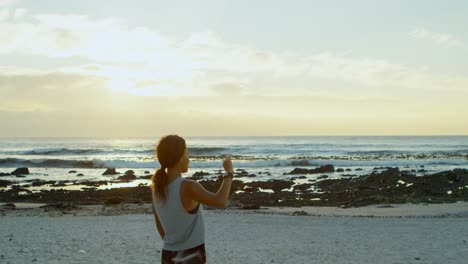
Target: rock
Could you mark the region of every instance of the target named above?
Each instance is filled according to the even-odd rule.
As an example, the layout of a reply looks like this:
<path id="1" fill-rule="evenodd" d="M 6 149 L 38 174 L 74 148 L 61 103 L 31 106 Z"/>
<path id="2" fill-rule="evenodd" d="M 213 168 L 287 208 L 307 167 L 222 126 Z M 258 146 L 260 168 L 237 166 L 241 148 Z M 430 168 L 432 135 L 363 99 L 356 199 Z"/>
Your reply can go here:
<path id="1" fill-rule="evenodd" d="M 80 173 L 79 173 L 75 176 L 84 176 L 84 174 Z"/>
<path id="2" fill-rule="evenodd" d="M 192 176 L 192 177 L 196 177 L 201 178 L 203 176 L 210 175 L 210 173 L 201 171 L 197 172 L 199 171 L 195 172 Z"/>
<path id="3" fill-rule="evenodd" d="M 259 204 L 246 204 L 242 205 L 240 209 L 247 210 L 255 210 L 260 209 L 260 208 Z"/>
<path id="4" fill-rule="evenodd" d="M 311 165 L 308 160 L 297 160 L 290 162 L 290 166 L 309 166 Z"/>
<path id="5" fill-rule="evenodd" d="M 318 179 L 323 179 L 328 178 L 328 175 L 321 175 L 316 178 Z"/>
<path id="6" fill-rule="evenodd" d="M 335 171 L 337 172 L 344 172 L 344 169 L 340 168 Z"/>
<path id="7" fill-rule="evenodd" d="M 77 171 L 75 170 L 71 170 L 67 173 L 77 173 Z"/>
<path id="8" fill-rule="evenodd" d="M 106 171 L 101 175 L 113 175 L 120 174 L 114 169 L 116 168 L 107 168 Z"/>
<path id="9" fill-rule="evenodd" d="M 42 186 L 48 184 L 52 185 L 55 184 L 55 181 L 44 181 L 40 180 L 38 181 L 32 182 L 31 185 L 36 187 L 38 186 Z"/>
<path id="10" fill-rule="evenodd" d="M 351 171 L 351 169 L 349 168 L 347 168 L 346 171 Z"/>
<path id="11" fill-rule="evenodd" d="M 356 168 L 355 171 L 362 171 L 364 169 L 360 168 Z"/>
<path id="12" fill-rule="evenodd" d="M 144 171 L 144 174 L 149 174 L 151 172 L 149 171 Z"/>
<path id="13" fill-rule="evenodd" d="M 10 173 L 13 175 L 17 175 L 15 176 L 22 175 L 28 175 L 29 173 L 29 169 L 26 167 L 21 167 L 16 169 L 12 172 Z"/>
<path id="14" fill-rule="evenodd" d="M 124 182 L 128 182 L 136 179 L 136 176 L 132 174 L 125 174 L 125 175 L 118 177 L 117 180 L 124 181 Z"/>
<path id="15" fill-rule="evenodd" d="M 0 177 L 5 176 L 9 176 L 12 174 L 8 173 L 1 173 L 0 171 Z"/>
<path id="16" fill-rule="evenodd" d="M 12 182 L 7 180 L 0 180 L 0 187 L 7 187 L 7 186 L 12 184 Z"/>
<path id="17" fill-rule="evenodd" d="M 120 198 L 111 198 L 104 201 L 105 205 L 116 205 L 120 204 L 124 202 L 124 200 Z"/>
<path id="18" fill-rule="evenodd" d="M 332 165 L 327 165 L 323 166 L 318 167 L 320 168 L 310 169 L 296 168 L 292 171 L 288 173 L 283 173 L 286 174 L 310 174 L 319 173 L 334 172 L 334 166 Z"/>
<path id="19" fill-rule="evenodd" d="M 128 175 L 134 175 L 135 174 L 133 170 L 128 170 L 123 174 Z"/>

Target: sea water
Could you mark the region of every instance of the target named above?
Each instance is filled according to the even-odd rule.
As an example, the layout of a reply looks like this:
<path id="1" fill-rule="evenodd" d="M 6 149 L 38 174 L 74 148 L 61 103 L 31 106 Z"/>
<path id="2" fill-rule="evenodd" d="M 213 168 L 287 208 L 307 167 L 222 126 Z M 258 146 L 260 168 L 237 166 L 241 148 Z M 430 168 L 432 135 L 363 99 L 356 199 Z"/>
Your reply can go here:
<path id="1" fill-rule="evenodd" d="M 304 168 L 312 168 L 328 164 L 334 165 L 335 169 L 342 168 L 344 172 L 324 173 L 330 178 L 337 178 L 367 174 L 377 168 L 386 167 L 398 167 L 402 170 L 407 170 L 417 175 L 423 175 L 458 168 L 468 168 L 468 136 L 306 136 L 302 137 L 185 137 L 190 157 L 190 170 L 183 176 L 191 176 L 196 170 L 210 173 L 206 178 L 216 178 L 222 168 L 222 157 L 227 154 L 232 155 L 235 169 L 243 169 L 256 176 L 237 178 L 244 181 L 254 181 L 274 179 L 289 179 L 292 175 L 285 174 L 297 167 Z M 28 167 L 30 172 L 27 177 L 5 176 L 0 179 L 13 181 L 20 184 L 32 179 L 41 180 L 71 180 L 82 181 L 113 180 L 122 175 L 102 175 L 106 168 L 114 168 L 121 173 L 132 169 L 137 177 L 154 173 L 159 166 L 155 152 L 158 137 L 154 138 L 44 138 L 0 139 L 0 172 L 8 173 L 19 167 Z M 147 179 L 139 179 L 129 183 L 114 183 L 100 188 L 111 188 L 127 186 L 148 185 L 151 181 Z M 304 181 L 315 178 L 324 174 L 308 175 Z M 83 186 L 66 186 L 70 189 L 77 189 Z M 42 189 L 51 187 L 46 185 L 34 189 Z"/>

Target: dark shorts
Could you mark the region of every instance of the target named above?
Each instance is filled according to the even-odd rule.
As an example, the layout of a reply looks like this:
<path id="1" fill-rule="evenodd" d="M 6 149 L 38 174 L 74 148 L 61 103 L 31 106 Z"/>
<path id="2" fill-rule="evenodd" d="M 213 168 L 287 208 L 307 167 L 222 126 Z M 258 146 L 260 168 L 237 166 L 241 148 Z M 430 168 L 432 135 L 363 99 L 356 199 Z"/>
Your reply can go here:
<path id="1" fill-rule="evenodd" d="M 161 256 L 161 263 L 164 264 L 180 263 L 180 264 L 184 263 L 189 264 L 202 264 L 206 263 L 206 259 L 205 244 L 200 245 L 189 249 L 178 251 L 171 251 L 163 249 Z"/>

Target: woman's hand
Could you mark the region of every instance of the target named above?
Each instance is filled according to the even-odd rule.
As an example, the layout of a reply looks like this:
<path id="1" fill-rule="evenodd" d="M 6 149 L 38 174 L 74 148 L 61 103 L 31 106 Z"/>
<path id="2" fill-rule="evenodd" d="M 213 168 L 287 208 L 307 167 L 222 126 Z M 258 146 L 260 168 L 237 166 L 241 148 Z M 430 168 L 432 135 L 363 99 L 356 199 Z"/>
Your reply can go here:
<path id="1" fill-rule="evenodd" d="M 224 158 L 223 164 L 223 168 L 224 166 L 225 171 L 234 173 L 232 164 L 231 157 L 232 156 L 228 155 Z"/>

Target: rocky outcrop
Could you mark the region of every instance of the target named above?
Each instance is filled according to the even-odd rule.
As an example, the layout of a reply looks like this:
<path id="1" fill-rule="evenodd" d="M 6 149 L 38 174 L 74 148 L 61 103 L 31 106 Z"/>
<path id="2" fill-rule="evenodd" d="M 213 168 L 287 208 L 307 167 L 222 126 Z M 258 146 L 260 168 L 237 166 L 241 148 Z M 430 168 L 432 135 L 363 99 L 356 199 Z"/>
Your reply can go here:
<path id="1" fill-rule="evenodd" d="M 105 172 L 102 173 L 102 175 L 114 175 L 119 174 L 116 170 L 115 168 L 107 168 Z"/>
<path id="2" fill-rule="evenodd" d="M 22 167 L 15 169 L 12 173 L 11 171 L 11 175 L 17 175 L 15 176 L 24 175 L 28 175 L 29 173 L 29 169 L 26 167 Z"/>
<path id="3" fill-rule="evenodd" d="M 313 169 L 296 168 L 292 171 L 288 173 L 283 173 L 286 174 L 312 174 L 321 173 L 334 172 L 334 166 L 332 165 L 324 165 L 326 166 L 321 166 L 317 168 Z"/>

